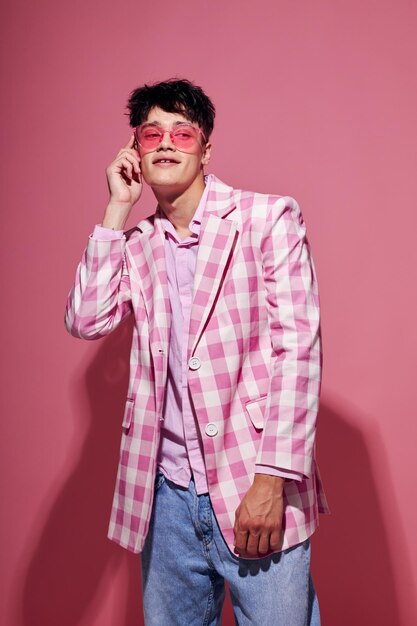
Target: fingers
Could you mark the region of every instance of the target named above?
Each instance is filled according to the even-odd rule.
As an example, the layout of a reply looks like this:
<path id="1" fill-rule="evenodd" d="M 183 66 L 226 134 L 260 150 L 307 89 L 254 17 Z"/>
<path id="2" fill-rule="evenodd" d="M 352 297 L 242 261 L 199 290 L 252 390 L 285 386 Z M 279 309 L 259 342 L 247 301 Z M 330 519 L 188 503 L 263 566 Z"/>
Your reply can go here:
<path id="1" fill-rule="evenodd" d="M 138 151 L 133 148 L 129 148 L 125 147 L 118 152 L 116 159 L 120 157 L 121 156 L 128 155 L 140 162 Z"/>
<path id="2" fill-rule="evenodd" d="M 135 135 L 133 132 L 132 135 L 130 137 L 128 142 L 125 147 L 127 149 L 133 148 L 133 147 L 135 143 Z"/>
<path id="3" fill-rule="evenodd" d="M 280 525 L 270 523 L 270 521 L 264 520 L 262 522 L 244 519 L 239 508 L 236 513 L 234 528 L 235 546 L 235 553 L 244 558 L 261 558 L 266 555 L 279 550 L 281 545 L 281 529 Z"/>
<path id="4" fill-rule="evenodd" d="M 274 551 L 278 551 L 280 547 L 282 542 L 282 536 L 281 529 L 277 529 L 272 531 L 269 539 L 270 549 Z"/>
<path id="5" fill-rule="evenodd" d="M 258 533 L 251 533 L 247 531 L 239 530 L 235 536 L 235 551 L 240 557 L 259 558 L 271 551 L 268 533 L 256 534 Z"/>
<path id="6" fill-rule="evenodd" d="M 116 159 L 115 163 L 119 168 L 120 171 L 127 175 L 128 179 L 132 179 L 135 173 L 137 177 L 140 176 L 140 168 L 138 162 L 128 155 L 122 155 Z"/>
<path id="7" fill-rule="evenodd" d="M 140 161 L 139 154 L 135 147 L 136 140 L 134 134 L 132 134 L 127 144 L 122 148 L 118 151 L 117 158 L 124 154 L 129 154 L 136 158 L 139 162 Z"/>
<path id="8" fill-rule="evenodd" d="M 258 555 L 259 549 L 258 551 L 259 543 L 259 534 L 249 533 L 247 543 L 246 550 L 246 554 L 251 557 L 257 557 Z"/>
<path id="9" fill-rule="evenodd" d="M 129 155 L 135 159 L 139 164 L 140 162 L 139 153 L 135 148 L 135 141 L 136 143 L 135 135 L 132 133 L 128 142 L 127 143 L 117 154 L 116 160 L 123 156 L 125 156 Z"/>
<path id="10" fill-rule="evenodd" d="M 258 552 L 260 555 L 264 555 L 274 550 L 273 549 L 271 543 L 271 537 L 273 536 L 268 534 L 270 533 L 262 533 L 259 538 L 259 544 L 257 548 Z"/>
<path id="11" fill-rule="evenodd" d="M 247 531 L 240 530 L 236 530 L 238 531 L 235 531 L 235 552 L 240 555 L 242 555 L 246 554 L 247 547 L 248 533 Z"/>
<path id="12" fill-rule="evenodd" d="M 114 162 L 114 164 L 121 173 L 131 180 L 134 178 L 140 181 L 140 177 L 141 171 L 140 166 L 140 162 L 137 151 L 132 148 L 128 148 L 127 146 L 120 150 Z M 131 138 L 128 145 L 130 145 L 132 140 Z"/>

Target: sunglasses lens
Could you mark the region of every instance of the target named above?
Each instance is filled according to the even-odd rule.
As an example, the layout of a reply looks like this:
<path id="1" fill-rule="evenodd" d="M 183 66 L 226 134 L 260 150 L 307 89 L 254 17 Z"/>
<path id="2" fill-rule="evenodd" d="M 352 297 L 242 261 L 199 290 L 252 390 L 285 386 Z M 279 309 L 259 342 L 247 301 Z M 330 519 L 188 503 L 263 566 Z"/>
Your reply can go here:
<path id="1" fill-rule="evenodd" d="M 161 142 L 162 138 L 162 134 L 161 130 L 153 126 L 149 126 L 138 130 L 137 136 L 138 142 L 142 147 L 146 149 L 150 149 L 154 148 Z"/>
<path id="2" fill-rule="evenodd" d="M 198 139 L 198 131 L 192 126 L 185 125 L 177 128 L 173 133 L 173 139 L 176 146 L 180 149 L 189 149 L 193 147 Z"/>

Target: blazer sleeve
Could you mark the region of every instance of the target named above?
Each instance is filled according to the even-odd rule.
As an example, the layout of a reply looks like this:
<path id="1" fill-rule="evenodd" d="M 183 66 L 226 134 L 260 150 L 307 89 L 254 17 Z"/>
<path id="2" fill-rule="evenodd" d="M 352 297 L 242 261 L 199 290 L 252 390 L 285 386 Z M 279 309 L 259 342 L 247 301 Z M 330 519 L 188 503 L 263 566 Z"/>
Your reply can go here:
<path id="1" fill-rule="evenodd" d="M 75 337 L 92 340 L 100 338 L 112 332 L 132 311 L 130 281 L 125 256 L 126 236 L 107 240 L 96 239 L 95 234 L 91 235 L 76 273 L 74 284 L 68 296 L 65 314 L 65 324 L 68 331 Z"/>
<path id="2" fill-rule="evenodd" d="M 271 345 L 270 382 L 264 420 L 264 428 L 256 463 L 296 472 L 307 478 L 312 476 L 314 468 L 314 444 L 321 383 L 322 357 L 318 285 L 303 218 L 298 204 L 292 197 L 281 197 L 269 206 L 261 244 L 263 270 Z"/>

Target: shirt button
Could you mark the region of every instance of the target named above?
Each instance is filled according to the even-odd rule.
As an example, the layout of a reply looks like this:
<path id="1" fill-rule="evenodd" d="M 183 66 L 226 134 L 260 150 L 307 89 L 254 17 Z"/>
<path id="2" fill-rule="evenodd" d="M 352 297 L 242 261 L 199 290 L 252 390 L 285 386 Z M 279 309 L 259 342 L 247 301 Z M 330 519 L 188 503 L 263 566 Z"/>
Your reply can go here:
<path id="1" fill-rule="evenodd" d="M 192 370 L 196 370 L 200 368 L 201 366 L 201 361 L 199 357 L 191 357 L 189 361 L 189 368 Z"/>
<path id="2" fill-rule="evenodd" d="M 206 434 L 211 437 L 213 437 L 217 435 L 218 434 L 218 430 L 217 426 L 213 423 L 210 423 L 206 425 L 205 430 Z"/>

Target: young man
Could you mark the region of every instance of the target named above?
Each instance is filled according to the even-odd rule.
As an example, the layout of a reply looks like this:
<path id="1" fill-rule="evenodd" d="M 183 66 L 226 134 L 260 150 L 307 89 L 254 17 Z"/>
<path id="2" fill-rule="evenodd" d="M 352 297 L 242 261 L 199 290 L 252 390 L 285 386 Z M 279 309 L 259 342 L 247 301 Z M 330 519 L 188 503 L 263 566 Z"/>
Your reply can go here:
<path id="1" fill-rule="evenodd" d="M 110 198 L 101 225 L 94 228 L 67 302 L 66 327 L 75 336 L 92 340 L 106 335 L 131 313 L 135 319 L 130 366 L 130 379 L 123 424 L 120 461 L 108 536 L 132 552 L 141 552 L 145 621 L 147 626 L 219 625 L 224 595 L 224 580 L 228 582 L 237 623 L 254 626 L 299 626 L 319 624 L 318 605 L 310 575 L 310 537 L 318 523 L 318 512 L 327 510 L 314 453 L 315 428 L 319 398 L 322 360 L 317 282 L 302 215 L 294 199 L 233 189 L 202 170 L 210 161 L 214 106 L 202 89 L 185 80 L 172 80 L 133 90 L 128 105 L 133 135 L 107 170 Z M 150 185 L 158 203 L 155 213 L 124 234 L 123 229 L 133 206 L 140 198 L 143 180 Z"/>

